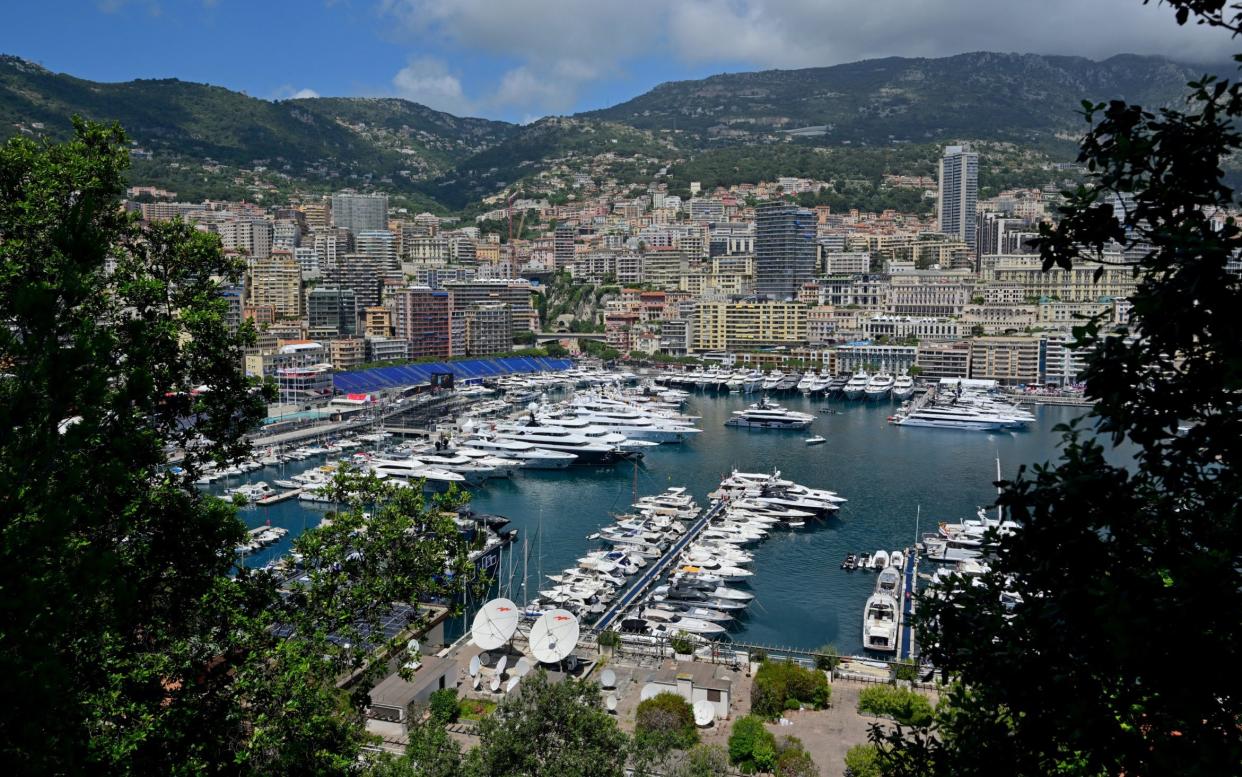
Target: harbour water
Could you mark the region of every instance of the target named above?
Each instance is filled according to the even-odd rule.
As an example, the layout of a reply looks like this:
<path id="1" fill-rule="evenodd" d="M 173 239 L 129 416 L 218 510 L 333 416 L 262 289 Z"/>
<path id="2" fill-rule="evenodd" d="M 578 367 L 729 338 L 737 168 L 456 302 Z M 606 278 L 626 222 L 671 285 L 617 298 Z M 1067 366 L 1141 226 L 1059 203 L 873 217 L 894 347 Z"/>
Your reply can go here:
<path id="1" fill-rule="evenodd" d="M 917 511 L 924 531 L 933 529 L 936 522 L 972 517 L 978 507 L 992 503 L 997 456 L 1006 477 L 1011 477 L 1020 465 L 1053 460 L 1060 437 L 1053 427 L 1085 413 L 1084 407 L 1036 407 L 1037 422 L 1021 433 L 987 433 L 891 426 L 886 420 L 895 405 L 793 397 L 779 399 L 782 405 L 819 416 L 808 431 L 764 431 L 724 427 L 730 412 L 755 401 L 754 397 L 694 395 L 684 411 L 697 416 L 703 433 L 683 445 L 664 445 L 650 451 L 640 466 L 624 463 L 604 469 L 575 468 L 565 471 L 525 471 L 510 480 L 492 480 L 474 491 L 473 509 L 508 516 L 522 539 L 502 559 L 501 582 L 517 601 L 522 599 L 522 570 L 528 569 L 527 594 L 532 598 L 547 582 L 541 577 L 569 566 L 595 544 L 585 538 L 628 508 L 636 492 L 640 497 L 676 485 L 687 486 L 702 507 L 708 503 L 707 495 L 732 468 L 753 472 L 779 469 L 784 477 L 808 486 L 834 490 L 849 500 L 833 519 L 811 523 L 801 531 L 775 532 L 754 549 L 753 575 L 748 584 L 757 597 L 732 638 L 752 643 L 809 648 L 832 642 L 843 653 L 861 652 L 862 605 L 874 587 L 874 573 L 839 569 L 846 553 L 905 548 L 915 541 Z M 316 523 L 328 507 L 293 500 L 266 507 L 248 507 L 241 512 L 250 527 L 270 522 L 291 529 L 288 538 L 246 559 L 249 565 L 261 565 L 288 549 L 292 537 Z M 309 461 L 250 473 L 245 480 L 276 479 L 306 468 Z M 809 447 L 802 441 L 815 433 L 827 437 L 828 443 Z M 818 412 L 826 406 L 839 410 L 838 415 Z"/>

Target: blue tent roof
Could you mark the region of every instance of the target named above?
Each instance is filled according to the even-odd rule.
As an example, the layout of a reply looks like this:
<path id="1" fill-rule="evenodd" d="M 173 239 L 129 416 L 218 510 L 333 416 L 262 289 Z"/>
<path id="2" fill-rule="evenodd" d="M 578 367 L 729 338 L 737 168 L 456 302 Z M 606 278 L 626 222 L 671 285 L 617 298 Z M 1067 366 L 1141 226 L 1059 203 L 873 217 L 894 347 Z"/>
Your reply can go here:
<path id="1" fill-rule="evenodd" d="M 333 374 L 333 383 L 336 391 L 344 393 L 361 393 L 391 388 L 406 387 L 429 383 L 433 373 L 450 372 L 459 380 L 474 380 L 508 374 L 566 370 L 573 366 L 572 360 L 543 357 L 498 357 L 494 358 L 434 363 L 412 364 L 338 373 Z"/>

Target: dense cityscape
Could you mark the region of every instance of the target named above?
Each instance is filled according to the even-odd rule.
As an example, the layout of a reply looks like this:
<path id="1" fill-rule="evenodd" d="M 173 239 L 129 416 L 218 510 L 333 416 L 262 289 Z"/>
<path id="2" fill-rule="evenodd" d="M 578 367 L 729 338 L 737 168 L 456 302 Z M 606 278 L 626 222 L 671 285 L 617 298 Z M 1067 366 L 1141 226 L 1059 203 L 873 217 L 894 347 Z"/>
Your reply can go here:
<path id="1" fill-rule="evenodd" d="M 301 6 L 108 0 L 74 14 L 34 5 L 11 9 L 0 33 L 0 652 L 0 758 L 12 774 L 305 774 L 374 777 L 984 777 L 1232 775 L 1242 761 L 1242 687 L 1230 671 L 1242 642 L 1242 227 L 1239 223 L 1242 82 L 1234 82 L 1242 9 L 1223 0 L 1049 0 L 1037 13 L 1017 0 L 942 0 L 909 9 L 709 0 L 574 8 L 415 0 Z M 271 49 L 277 25 L 297 47 Z"/>

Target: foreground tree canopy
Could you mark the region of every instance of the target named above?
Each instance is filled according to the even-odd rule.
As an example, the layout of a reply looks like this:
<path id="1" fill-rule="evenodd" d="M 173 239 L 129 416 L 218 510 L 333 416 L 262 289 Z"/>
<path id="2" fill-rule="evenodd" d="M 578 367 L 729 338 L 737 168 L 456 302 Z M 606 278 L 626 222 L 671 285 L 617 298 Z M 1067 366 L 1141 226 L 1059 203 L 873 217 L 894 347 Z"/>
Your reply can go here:
<path id="1" fill-rule="evenodd" d="M 1228 264 L 1242 254 L 1242 231 L 1222 210 L 1236 207 L 1234 192 L 1224 185 L 1221 163 L 1242 145 L 1236 126 L 1242 111 L 1242 85 L 1207 78 L 1192 86 L 1186 111 L 1150 111 L 1120 102 L 1083 106 L 1091 127 L 1079 154 L 1092 176 L 1063 206 L 1059 225 L 1043 228 L 1039 244 L 1046 271 L 1103 260 L 1104 247 L 1121 244 L 1139 279 L 1127 332 L 1103 332 L 1096 321 L 1079 328 L 1077 341 L 1087 352 L 1087 388 L 1099 437 L 1069 427 L 1059 463 L 1022 470 L 998 501 L 1023 528 L 1001 541 L 999 554 L 980 586 L 956 579 L 945 598 L 928 598 L 921 611 L 924 654 L 954 682 L 936 725 L 889 736 L 874 731 L 885 773 L 908 775 L 1235 775 L 1242 761 L 1242 687 L 1234 670 L 1242 650 L 1242 481 L 1238 476 L 1242 455 L 1242 285 Z M 1171 0 L 1179 24 L 1192 20 L 1236 33 L 1242 28 L 1242 12 L 1220 0 Z M 1107 456 L 1102 441 L 1138 451 L 1133 463 Z M 1006 589 L 1021 597 L 1015 606 L 1001 603 Z"/>
<path id="2" fill-rule="evenodd" d="M 447 568 L 459 586 L 470 578 L 465 544 L 446 510 L 457 502 L 428 503 L 416 489 L 390 489 L 371 479 L 346 474 L 337 486 L 348 505 L 329 526 L 299 537 L 297 548 L 306 557 L 305 582 L 283 587 L 268 574 L 235 569 L 234 550 L 245 530 L 232 505 L 203 494 L 191 485 L 206 462 L 230 462 L 247 452 L 243 434 L 262 419 L 267 391 L 239 373 L 241 351 L 254 335 L 247 326 L 231 332 L 219 286 L 239 279 L 241 264 L 222 254 L 217 238 L 178 221 L 140 226 L 120 208 L 129 147 L 121 129 L 77 122 L 75 138 L 59 146 L 15 138 L 0 148 L 0 593 L 4 615 L 0 646 L 0 748 L 11 773 L 298 773 L 352 770 L 366 738 L 361 725 L 362 694 L 337 688 L 338 678 L 384 671 L 385 662 L 366 660 L 386 648 L 376 623 L 395 604 L 455 593 L 442 574 Z M 168 464 L 171 451 L 186 451 L 178 469 Z"/>

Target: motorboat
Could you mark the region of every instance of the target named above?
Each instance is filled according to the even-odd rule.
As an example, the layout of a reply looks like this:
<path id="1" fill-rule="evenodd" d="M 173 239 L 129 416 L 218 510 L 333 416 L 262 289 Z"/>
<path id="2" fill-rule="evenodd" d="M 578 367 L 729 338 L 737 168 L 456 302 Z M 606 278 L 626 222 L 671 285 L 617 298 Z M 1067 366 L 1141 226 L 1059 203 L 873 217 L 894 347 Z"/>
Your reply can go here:
<path id="1" fill-rule="evenodd" d="M 250 501 L 255 501 L 279 493 L 264 481 L 259 481 L 255 483 L 242 485 L 229 490 L 230 495 L 240 497 Z"/>
<path id="2" fill-rule="evenodd" d="M 805 439 L 805 443 L 809 446 L 817 445 L 826 443 L 827 439 L 821 435 L 815 435 Z"/>
<path id="3" fill-rule="evenodd" d="M 870 381 L 870 375 L 863 370 L 854 374 L 842 388 L 843 395 L 846 399 L 855 400 L 862 398 Z"/>
<path id="4" fill-rule="evenodd" d="M 863 619 L 863 644 L 866 649 L 884 652 L 895 652 L 897 648 L 897 615 L 898 611 L 897 600 L 891 595 L 884 593 L 874 593 L 866 601 Z"/>
<path id="5" fill-rule="evenodd" d="M 520 461 L 525 468 L 534 469 L 563 469 L 577 461 L 577 455 L 569 451 L 538 447 L 530 442 L 484 436 L 477 436 L 464 441 L 459 448 L 459 452 L 469 449 L 501 457 Z"/>
<path id="6" fill-rule="evenodd" d="M 734 411 L 724 425 L 746 428 L 775 429 L 787 429 L 794 430 L 807 428 L 816 419 L 813 415 L 789 410 L 777 404 L 770 402 L 765 398 L 744 410 Z"/>
<path id="7" fill-rule="evenodd" d="M 885 569 L 889 564 L 889 555 L 887 551 L 881 550 L 877 550 L 872 557 L 872 568 L 877 569 Z"/>
<path id="8" fill-rule="evenodd" d="M 875 589 L 876 593 L 886 594 L 895 598 L 898 596 L 900 584 L 900 574 L 897 568 L 890 566 L 881 570 L 877 578 Z"/>
<path id="9" fill-rule="evenodd" d="M 370 468 L 373 473 L 384 478 L 389 478 L 408 483 L 412 481 L 423 481 L 425 490 L 436 491 L 443 491 L 454 485 L 463 486 L 467 484 L 467 479 L 463 474 L 427 465 L 420 460 L 411 458 L 398 460 L 383 460 L 372 462 Z"/>
<path id="10" fill-rule="evenodd" d="M 879 373 L 870 378 L 864 390 L 864 398 L 869 401 L 880 401 L 888 398 L 890 392 L 894 386 L 895 380 L 892 375 L 885 373 Z"/>
<path id="11" fill-rule="evenodd" d="M 660 607 L 646 607 L 642 613 L 642 617 L 653 625 L 660 626 L 670 632 L 685 632 L 691 634 L 720 634 L 725 632 L 725 627 L 716 622 L 691 617 Z"/>
<path id="12" fill-rule="evenodd" d="M 901 400 L 908 399 L 913 393 L 915 388 L 913 378 L 908 375 L 901 375 L 896 377 L 891 392 L 894 399 Z"/>

